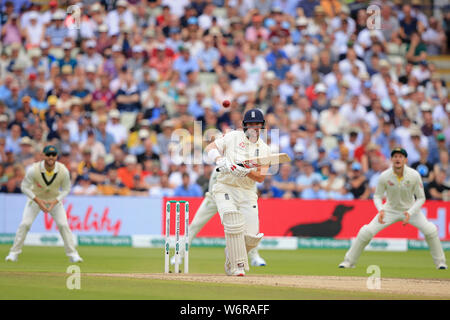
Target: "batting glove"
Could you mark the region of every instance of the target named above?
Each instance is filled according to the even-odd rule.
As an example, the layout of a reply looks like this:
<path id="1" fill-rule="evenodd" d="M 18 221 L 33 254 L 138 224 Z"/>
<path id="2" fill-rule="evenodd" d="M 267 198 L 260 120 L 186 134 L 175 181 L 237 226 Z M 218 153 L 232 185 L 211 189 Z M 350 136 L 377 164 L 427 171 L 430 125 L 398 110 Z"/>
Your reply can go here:
<path id="1" fill-rule="evenodd" d="M 222 157 L 218 159 L 216 163 L 218 171 L 224 173 L 230 173 L 231 171 L 232 164 L 229 160 L 224 157 Z"/>
<path id="2" fill-rule="evenodd" d="M 247 176 L 250 172 L 251 170 L 250 168 L 246 168 L 238 165 L 233 165 L 231 168 L 231 172 L 234 176 L 239 177 L 243 177 Z"/>

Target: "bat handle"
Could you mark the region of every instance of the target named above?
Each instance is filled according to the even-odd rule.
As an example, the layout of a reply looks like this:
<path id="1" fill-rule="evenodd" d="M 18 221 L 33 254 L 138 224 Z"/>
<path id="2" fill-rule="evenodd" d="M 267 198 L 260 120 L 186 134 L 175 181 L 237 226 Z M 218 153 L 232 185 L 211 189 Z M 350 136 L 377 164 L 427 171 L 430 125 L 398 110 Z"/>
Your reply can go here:
<path id="1" fill-rule="evenodd" d="M 236 164 L 242 167 L 244 167 L 244 165 L 240 163 L 238 164 Z M 216 172 L 220 172 L 219 168 L 216 168 Z"/>

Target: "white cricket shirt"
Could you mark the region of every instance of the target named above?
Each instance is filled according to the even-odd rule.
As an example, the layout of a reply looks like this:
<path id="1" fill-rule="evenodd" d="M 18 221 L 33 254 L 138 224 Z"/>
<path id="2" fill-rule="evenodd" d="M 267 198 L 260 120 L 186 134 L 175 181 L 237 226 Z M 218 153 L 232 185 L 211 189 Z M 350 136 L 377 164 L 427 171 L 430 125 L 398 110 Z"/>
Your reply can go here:
<path id="1" fill-rule="evenodd" d="M 402 179 L 398 179 L 392 168 L 390 168 L 382 172 L 379 179 L 374 196 L 374 202 L 378 211 L 382 210 L 396 212 L 407 212 L 410 214 L 418 213 L 425 202 L 425 195 L 422 180 L 420 174 L 415 170 L 405 165 Z M 382 201 L 385 194 L 386 194 L 386 201 L 383 205 Z"/>
<path id="2" fill-rule="evenodd" d="M 269 156 L 271 152 L 269 146 L 259 138 L 257 142 L 254 143 L 250 141 L 242 130 L 235 130 L 227 133 L 222 137 L 216 140 L 215 143 L 220 153 L 224 155 L 229 160 L 235 163 L 239 163 L 252 158 Z M 217 182 L 233 186 L 252 190 L 256 190 L 255 181 L 247 177 L 237 177 L 229 173 L 219 173 L 217 177 Z"/>
<path id="3" fill-rule="evenodd" d="M 22 192 L 31 199 L 35 197 L 45 200 L 56 200 L 60 201 L 70 193 L 71 183 L 69 171 L 63 164 L 57 161 L 55 163 L 55 167 L 51 175 L 48 174 L 44 165 L 44 161 L 40 161 L 35 163 L 28 168 L 25 176 L 22 182 L 21 187 Z"/>

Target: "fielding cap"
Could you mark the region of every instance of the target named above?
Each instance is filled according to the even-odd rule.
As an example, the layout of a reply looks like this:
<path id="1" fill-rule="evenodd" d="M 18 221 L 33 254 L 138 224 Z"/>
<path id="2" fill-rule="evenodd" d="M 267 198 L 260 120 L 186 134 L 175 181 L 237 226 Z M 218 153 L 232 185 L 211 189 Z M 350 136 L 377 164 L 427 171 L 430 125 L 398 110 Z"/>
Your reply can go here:
<path id="1" fill-rule="evenodd" d="M 399 147 L 395 148 L 391 151 L 391 156 L 392 158 L 395 153 L 399 153 L 403 154 L 407 159 L 408 156 L 406 150 L 402 148 Z"/>
<path id="2" fill-rule="evenodd" d="M 52 145 L 49 145 L 47 146 L 43 149 L 43 153 L 47 155 L 47 154 L 52 153 L 56 153 L 57 155 L 58 151 L 56 147 Z"/>

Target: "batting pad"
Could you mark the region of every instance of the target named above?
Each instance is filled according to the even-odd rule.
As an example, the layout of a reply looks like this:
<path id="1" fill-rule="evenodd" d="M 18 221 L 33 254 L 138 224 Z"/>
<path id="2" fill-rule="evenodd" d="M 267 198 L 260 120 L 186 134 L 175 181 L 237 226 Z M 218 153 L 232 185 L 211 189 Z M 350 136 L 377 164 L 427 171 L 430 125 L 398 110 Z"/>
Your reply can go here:
<path id="1" fill-rule="evenodd" d="M 248 252 L 254 248 L 258 246 L 259 243 L 264 235 L 263 233 L 259 233 L 255 236 L 249 234 L 245 234 L 244 238 L 245 238 L 246 249 L 247 251 Z"/>
<path id="2" fill-rule="evenodd" d="M 244 235 L 245 219 L 241 213 L 237 212 L 229 212 L 223 215 L 223 221 L 228 257 L 231 264 L 231 272 L 239 268 L 245 268 L 248 272 L 249 268 L 245 239 Z"/>

